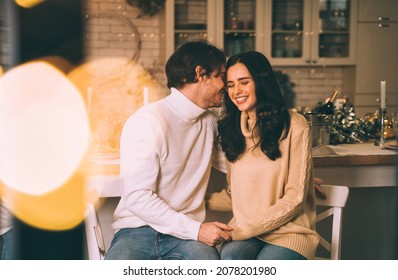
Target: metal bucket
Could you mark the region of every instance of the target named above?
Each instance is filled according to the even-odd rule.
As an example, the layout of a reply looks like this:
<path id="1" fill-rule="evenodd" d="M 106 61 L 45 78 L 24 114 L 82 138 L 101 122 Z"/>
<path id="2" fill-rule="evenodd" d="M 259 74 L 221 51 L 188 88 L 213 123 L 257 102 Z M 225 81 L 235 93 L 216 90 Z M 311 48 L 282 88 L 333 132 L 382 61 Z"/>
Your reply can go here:
<path id="1" fill-rule="evenodd" d="M 321 145 L 329 145 L 330 143 L 330 132 L 332 117 L 331 115 L 321 114 L 309 113 L 307 113 L 304 115 L 310 127 L 312 140 L 312 147 L 315 147 Z"/>

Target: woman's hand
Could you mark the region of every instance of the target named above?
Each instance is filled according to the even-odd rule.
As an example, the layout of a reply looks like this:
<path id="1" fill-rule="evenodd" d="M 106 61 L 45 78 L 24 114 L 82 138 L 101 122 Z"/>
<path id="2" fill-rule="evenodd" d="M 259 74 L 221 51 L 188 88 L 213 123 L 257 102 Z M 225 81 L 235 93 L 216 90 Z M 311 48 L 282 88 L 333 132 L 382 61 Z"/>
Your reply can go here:
<path id="1" fill-rule="evenodd" d="M 324 183 L 322 179 L 320 178 L 316 178 L 315 176 L 314 181 L 314 185 L 316 198 L 317 197 L 321 199 L 326 199 L 327 197 L 326 193 L 325 193 L 320 189 L 320 185 L 322 185 Z"/>

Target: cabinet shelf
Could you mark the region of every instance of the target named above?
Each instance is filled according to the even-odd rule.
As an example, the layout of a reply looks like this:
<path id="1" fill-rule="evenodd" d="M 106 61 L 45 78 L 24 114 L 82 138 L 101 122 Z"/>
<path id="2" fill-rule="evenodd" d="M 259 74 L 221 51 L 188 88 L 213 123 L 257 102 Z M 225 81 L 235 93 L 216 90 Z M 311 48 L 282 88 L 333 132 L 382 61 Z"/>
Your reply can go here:
<path id="1" fill-rule="evenodd" d="M 255 33 L 255 30 L 244 30 L 230 29 L 226 29 L 225 31 L 224 29 L 224 34 L 239 33 Z"/>
<path id="2" fill-rule="evenodd" d="M 207 30 L 205 29 L 198 30 L 186 29 L 176 29 L 175 32 L 176 34 L 181 33 L 207 33 Z"/>

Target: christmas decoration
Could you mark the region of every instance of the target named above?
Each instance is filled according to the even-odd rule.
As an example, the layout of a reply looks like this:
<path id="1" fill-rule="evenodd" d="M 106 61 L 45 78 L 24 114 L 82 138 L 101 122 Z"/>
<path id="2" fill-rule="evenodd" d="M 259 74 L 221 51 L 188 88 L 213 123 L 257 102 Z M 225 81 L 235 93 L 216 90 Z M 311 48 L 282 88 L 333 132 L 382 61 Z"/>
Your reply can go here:
<path id="1" fill-rule="evenodd" d="M 363 142 L 376 140 L 380 131 L 381 125 L 378 112 L 366 114 L 364 117 L 358 117 L 355 112 L 354 106 L 349 101 L 346 97 L 341 108 L 336 108 L 330 126 L 330 144 L 346 144 L 363 143 Z M 313 111 L 316 113 L 319 108 L 323 105 L 322 101 L 318 102 Z"/>

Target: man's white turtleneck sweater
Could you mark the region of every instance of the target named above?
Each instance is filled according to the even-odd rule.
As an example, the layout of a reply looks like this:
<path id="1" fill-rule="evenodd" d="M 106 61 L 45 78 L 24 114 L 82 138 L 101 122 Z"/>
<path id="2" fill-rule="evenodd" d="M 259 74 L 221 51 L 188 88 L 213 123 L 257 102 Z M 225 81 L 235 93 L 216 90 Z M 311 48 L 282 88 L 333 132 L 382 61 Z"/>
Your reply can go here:
<path id="1" fill-rule="evenodd" d="M 127 120 L 122 132 L 120 150 L 120 181 L 122 197 L 114 213 L 115 222 L 113 226 L 116 231 L 125 228 L 134 228 L 148 225 L 162 233 L 172 235 L 179 238 L 197 240 L 200 226 L 205 218 L 205 208 L 204 197 L 208 183 L 212 164 L 217 121 L 214 115 L 209 111 L 201 108 L 196 105 L 176 89 L 172 87 L 170 95 L 158 101 L 142 107 L 138 110 Z"/>

